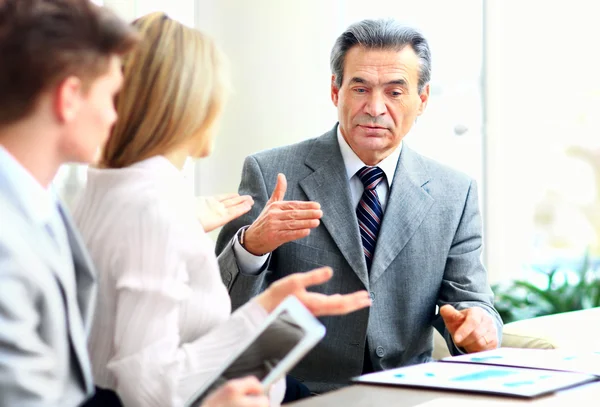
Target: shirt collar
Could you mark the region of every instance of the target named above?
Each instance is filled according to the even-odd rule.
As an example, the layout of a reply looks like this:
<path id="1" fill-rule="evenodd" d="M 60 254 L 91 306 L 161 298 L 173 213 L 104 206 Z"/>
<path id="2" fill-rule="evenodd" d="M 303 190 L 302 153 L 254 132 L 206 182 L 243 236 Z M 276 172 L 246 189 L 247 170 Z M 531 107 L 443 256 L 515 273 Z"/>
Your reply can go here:
<path id="1" fill-rule="evenodd" d="M 16 196 L 21 206 L 26 213 L 34 222 L 45 225 L 49 222 L 57 209 L 58 201 L 57 197 L 51 188 L 45 189 L 1 144 L 0 147 L 0 185 L 11 189 Z"/>
<path id="2" fill-rule="evenodd" d="M 337 127 L 337 137 L 347 174 L 348 179 L 351 179 L 360 169 L 366 165 L 356 154 L 348 144 L 341 133 L 339 125 Z M 389 186 L 391 186 L 403 145 L 402 141 L 399 146 L 387 157 L 379 163 L 377 165 L 385 174 Z"/>

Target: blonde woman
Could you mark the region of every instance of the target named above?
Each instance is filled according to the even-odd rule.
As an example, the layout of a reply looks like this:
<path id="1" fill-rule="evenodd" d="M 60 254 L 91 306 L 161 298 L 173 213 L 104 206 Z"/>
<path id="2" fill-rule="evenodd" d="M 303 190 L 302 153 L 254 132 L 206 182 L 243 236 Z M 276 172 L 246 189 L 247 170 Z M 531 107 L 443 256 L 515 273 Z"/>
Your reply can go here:
<path id="1" fill-rule="evenodd" d="M 99 300 L 88 347 L 90 351 L 96 384 L 101 388 L 115 391 L 126 406 L 179 406 L 213 374 L 239 345 L 287 295 L 294 294 L 316 315 L 344 314 L 369 305 L 370 301 L 366 292 L 331 297 L 308 292 L 305 287 L 326 282 L 331 276 L 331 270 L 327 268 L 292 276 L 278 282 L 231 315 L 230 299 L 220 277 L 214 247 L 196 217 L 195 201 L 180 172 L 187 157 L 204 157 L 210 154 L 217 123 L 225 100 L 227 84 L 222 55 L 211 40 L 198 31 L 188 28 L 160 13 L 152 13 L 133 22 L 144 40 L 123 61 L 124 84 L 116 102 L 118 120 L 102 153 L 99 167 L 89 169 L 87 186 L 75 211 L 75 217 L 98 270 Z M 271 390 L 271 403 L 276 406 L 283 396 L 282 388 Z M 310 207 L 309 211 L 320 211 L 318 207 Z"/>

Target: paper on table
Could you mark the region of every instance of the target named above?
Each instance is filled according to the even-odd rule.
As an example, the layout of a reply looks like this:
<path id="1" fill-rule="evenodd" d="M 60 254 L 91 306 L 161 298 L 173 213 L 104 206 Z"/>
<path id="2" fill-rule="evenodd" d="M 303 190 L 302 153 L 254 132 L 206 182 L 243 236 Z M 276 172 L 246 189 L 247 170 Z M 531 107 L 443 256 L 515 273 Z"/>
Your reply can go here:
<path id="1" fill-rule="evenodd" d="M 531 349 L 509 348 L 499 348 L 494 350 L 477 353 L 444 358 L 443 362 L 454 362 L 521 367 L 563 371 L 576 372 L 600 376 L 600 352 L 576 352 L 559 349 Z"/>
<path id="2" fill-rule="evenodd" d="M 441 397 L 426 402 L 418 405 L 415 407 L 449 407 L 457 405 L 461 407 L 481 407 L 482 403 L 481 399 L 476 400 L 472 400 L 467 398 L 459 398 Z M 497 401 L 490 399 L 485 401 L 485 406 L 488 407 L 499 405 L 497 406 L 504 406 L 507 404 L 503 401 Z"/>
<path id="3" fill-rule="evenodd" d="M 553 392 L 557 390 L 592 381 L 596 379 L 593 376 L 575 373 L 517 368 L 513 367 L 460 363 L 441 363 L 433 362 L 369 374 L 352 379 L 356 382 L 400 386 L 433 388 L 464 391 L 469 392 L 509 395 L 529 398 Z"/>

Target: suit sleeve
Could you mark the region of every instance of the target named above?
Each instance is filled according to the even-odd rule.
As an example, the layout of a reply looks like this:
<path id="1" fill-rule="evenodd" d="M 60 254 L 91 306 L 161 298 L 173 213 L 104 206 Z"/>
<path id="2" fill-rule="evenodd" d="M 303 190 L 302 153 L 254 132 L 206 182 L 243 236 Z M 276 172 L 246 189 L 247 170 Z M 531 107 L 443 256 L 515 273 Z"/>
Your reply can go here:
<path id="1" fill-rule="evenodd" d="M 25 272 L 19 264 L 0 247 L 0 407 L 17 406 L 27 407 L 34 406 L 57 406 L 62 395 L 61 390 L 61 384 L 54 373 L 56 362 L 56 356 L 52 348 L 45 343 L 38 333 L 39 314 L 36 308 L 34 288 L 23 278 L 18 275 Z M 28 270 L 33 274 L 36 270 Z"/>
<path id="2" fill-rule="evenodd" d="M 267 286 L 268 269 L 273 261 L 272 256 L 268 259 L 261 270 L 255 274 L 246 274 L 241 271 L 239 259 L 236 258 L 233 247 L 237 232 L 243 227 L 253 223 L 266 205 L 270 195 L 267 190 L 262 171 L 259 164 L 255 158 L 251 156 L 246 158 L 243 166 L 241 182 L 238 191 L 240 195 L 249 195 L 255 200 L 251 211 L 234 220 L 223 227 L 218 237 L 216 247 L 222 280 L 229 290 L 233 309 L 237 309 L 250 299 L 264 290 Z"/>
<path id="3" fill-rule="evenodd" d="M 478 203 L 476 182 L 472 181 L 468 190 L 462 215 L 453 240 L 446 263 L 443 279 L 438 301 L 439 307 L 449 304 L 460 310 L 475 307 L 479 307 L 485 310 L 494 320 L 498 334 L 498 343 L 501 343 L 502 331 L 502 320 L 493 305 L 493 295 L 487 279 L 487 272 L 481 261 L 482 245 L 482 221 Z M 435 327 L 444 337 L 452 354 L 465 353 L 455 346 L 450 334 L 446 329 L 442 319 L 438 314 L 434 323 Z"/>

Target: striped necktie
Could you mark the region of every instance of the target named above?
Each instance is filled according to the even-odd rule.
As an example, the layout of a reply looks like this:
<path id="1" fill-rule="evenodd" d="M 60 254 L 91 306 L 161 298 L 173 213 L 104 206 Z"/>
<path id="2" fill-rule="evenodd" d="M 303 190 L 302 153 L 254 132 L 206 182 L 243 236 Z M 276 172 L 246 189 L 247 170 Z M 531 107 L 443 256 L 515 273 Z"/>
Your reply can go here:
<path id="1" fill-rule="evenodd" d="M 385 175 L 379 167 L 369 167 L 365 166 L 356 173 L 364 185 L 364 191 L 357 207 L 357 215 L 363 248 L 368 270 L 370 270 L 378 233 L 383 216 L 383 210 L 375 189 L 383 179 Z"/>

